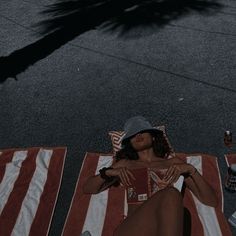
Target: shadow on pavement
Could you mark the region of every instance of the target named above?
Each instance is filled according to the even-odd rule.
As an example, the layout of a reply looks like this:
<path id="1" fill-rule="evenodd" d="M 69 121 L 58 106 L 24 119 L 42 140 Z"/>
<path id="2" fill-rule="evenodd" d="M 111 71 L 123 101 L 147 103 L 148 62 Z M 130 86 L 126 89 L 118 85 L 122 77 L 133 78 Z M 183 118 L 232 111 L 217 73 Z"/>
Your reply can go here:
<path id="1" fill-rule="evenodd" d="M 195 12 L 203 14 L 214 14 L 223 6 L 213 0 L 161 0 L 103 0 L 77 0 L 71 1 L 61 0 L 56 3 L 49 6 L 41 13 L 49 17 L 48 19 L 40 22 L 34 26 L 42 37 L 41 39 L 25 47 L 13 52 L 9 56 L 0 57 L 0 83 L 4 82 L 7 78 L 12 77 L 16 79 L 16 76 L 38 61 L 46 57 L 65 44 L 83 33 L 98 27 L 107 31 L 116 32 L 123 36 L 132 29 L 139 27 L 157 27 L 156 29 L 164 26 L 173 20 Z"/>

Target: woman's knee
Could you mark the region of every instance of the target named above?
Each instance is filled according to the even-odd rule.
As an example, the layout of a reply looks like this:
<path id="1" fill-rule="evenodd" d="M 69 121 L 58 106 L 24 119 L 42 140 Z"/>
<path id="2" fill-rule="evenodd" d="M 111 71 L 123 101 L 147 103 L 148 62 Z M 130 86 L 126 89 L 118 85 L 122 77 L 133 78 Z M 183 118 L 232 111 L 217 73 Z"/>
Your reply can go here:
<path id="1" fill-rule="evenodd" d="M 166 204 L 169 204 L 174 205 L 172 204 L 178 205 L 182 205 L 183 203 L 183 198 L 181 194 L 177 189 L 173 187 L 168 187 L 170 188 L 166 188 L 165 191 L 164 195 L 163 200 Z"/>
<path id="2" fill-rule="evenodd" d="M 144 204 L 145 208 L 149 208 L 150 210 L 155 212 L 157 209 L 158 211 L 163 207 L 164 207 L 166 211 L 167 208 L 172 208 L 178 206 L 184 207 L 183 206 L 183 199 L 181 194 L 178 190 L 173 187 L 169 187 L 159 191 L 156 193 Z"/>
<path id="3" fill-rule="evenodd" d="M 172 204 L 178 204 L 182 205 L 183 202 L 183 198 L 181 194 L 176 188 L 172 187 L 169 187 L 164 189 L 160 191 L 159 192 L 160 196 L 159 197 L 163 203 L 168 206 L 168 204 L 174 205 Z"/>
<path id="4" fill-rule="evenodd" d="M 168 187 L 162 190 L 166 195 L 169 195 L 177 197 L 182 197 L 181 192 L 174 187 Z"/>

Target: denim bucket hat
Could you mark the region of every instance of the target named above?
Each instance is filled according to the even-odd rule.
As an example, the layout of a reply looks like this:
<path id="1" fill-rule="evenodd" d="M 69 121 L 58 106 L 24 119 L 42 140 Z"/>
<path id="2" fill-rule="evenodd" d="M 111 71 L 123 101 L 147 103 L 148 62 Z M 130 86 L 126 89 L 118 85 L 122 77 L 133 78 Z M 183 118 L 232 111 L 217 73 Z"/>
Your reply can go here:
<path id="1" fill-rule="evenodd" d="M 142 116 L 136 116 L 129 119 L 125 122 L 124 129 L 125 134 L 123 137 L 121 141 L 122 146 L 124 145 L 124 141 L 130 138 L 136 134 L 140 132 L 147 131 L 154 132 L 159 134 L 163 134 L 164 133 L 160 130 L 154 127 Z"/>

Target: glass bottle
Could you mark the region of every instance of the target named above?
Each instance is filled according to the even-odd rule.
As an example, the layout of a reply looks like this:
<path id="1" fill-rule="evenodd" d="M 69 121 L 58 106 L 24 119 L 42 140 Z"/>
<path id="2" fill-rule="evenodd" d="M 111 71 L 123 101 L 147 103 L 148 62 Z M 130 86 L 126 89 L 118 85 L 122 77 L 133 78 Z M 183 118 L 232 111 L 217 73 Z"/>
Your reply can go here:
<path id="1" fill-rule="evenodd" d="M 225 131 L 224 136 L 224 144 L 228 147 L 232 147 L 233 143 L 232 136 L 232 132 L 228 130 L 229 131 Z"/>

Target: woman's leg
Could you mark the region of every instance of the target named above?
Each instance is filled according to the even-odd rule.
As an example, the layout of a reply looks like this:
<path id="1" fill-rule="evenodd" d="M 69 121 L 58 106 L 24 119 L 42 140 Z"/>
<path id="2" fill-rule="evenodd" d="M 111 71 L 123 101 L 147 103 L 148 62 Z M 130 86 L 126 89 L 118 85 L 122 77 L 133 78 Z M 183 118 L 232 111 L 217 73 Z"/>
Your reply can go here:
<path id="1" fill-rule="evenodd" d="M 158 192 L 154 195 L 137 209 L 120 224 L 114 232 L 114 236 L 163 236 L 178 236 L 182 235 L 183 227 L 183 210 L 182 197 L 178 190 L 171 187 L 162 190 Z"/>
<path id="2" fill-rule="evenodd" d="M 183 234 L 183 215 L 184 209 L 182 201 L 182 196 L 179 191 L 173 188 L 170 188 L 168 193 L 166 193 L 161 202 L 159 205 L 159 208 L 157 212 L 158 227 L 156 236 L 157 235 L 164 236 L 182 236 Z"/>

